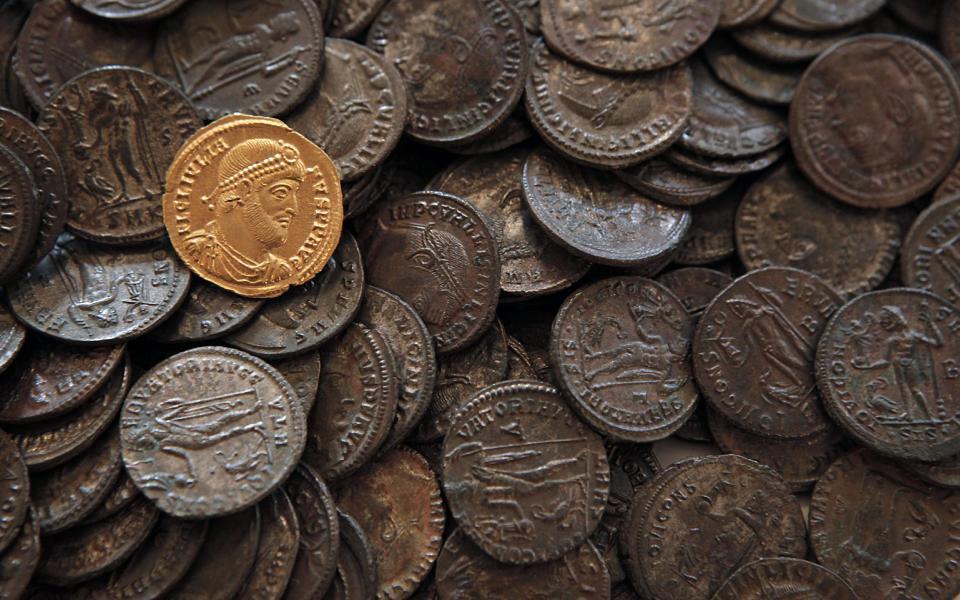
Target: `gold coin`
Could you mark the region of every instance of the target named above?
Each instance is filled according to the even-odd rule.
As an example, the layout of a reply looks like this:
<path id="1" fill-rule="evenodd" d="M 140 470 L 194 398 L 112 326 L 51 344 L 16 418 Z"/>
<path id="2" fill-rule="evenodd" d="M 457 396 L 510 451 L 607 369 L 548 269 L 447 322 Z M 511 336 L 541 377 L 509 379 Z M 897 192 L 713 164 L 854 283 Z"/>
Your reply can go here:
<path id="1" fill-rule="evenodd" d="M 276 297 L 292 286 L 306 283 L 321 271 L 338 245 L 343 223 L 342 194 L 337 169 L 328 154 L 278 120 L 231 114 L 199 130 L 180 150 L 167 173 L 163 207 L 164 223 L 176 252 L 194 273 L 213 284 L 247 297 Z"/>

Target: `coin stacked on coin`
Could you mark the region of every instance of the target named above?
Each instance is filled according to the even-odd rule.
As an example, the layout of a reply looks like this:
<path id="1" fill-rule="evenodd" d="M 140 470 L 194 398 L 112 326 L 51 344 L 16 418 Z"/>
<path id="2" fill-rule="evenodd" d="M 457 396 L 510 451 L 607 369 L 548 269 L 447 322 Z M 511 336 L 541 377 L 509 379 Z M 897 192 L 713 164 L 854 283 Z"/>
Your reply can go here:
<path id="1" fill-rule="evenodd" d="M 0 390 L 0 599 L 385 600 L 957 600 L 960 588 L 960 0 L 0 0 Z"/>

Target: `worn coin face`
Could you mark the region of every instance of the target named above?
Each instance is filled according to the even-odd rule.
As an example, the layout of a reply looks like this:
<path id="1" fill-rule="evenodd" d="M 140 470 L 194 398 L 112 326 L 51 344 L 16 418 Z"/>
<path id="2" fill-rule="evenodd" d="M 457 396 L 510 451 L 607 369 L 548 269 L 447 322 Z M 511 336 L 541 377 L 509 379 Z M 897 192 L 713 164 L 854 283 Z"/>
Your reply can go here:
<path id="1" fill-rule="evenodd" d="M 0 554 L 0 598 L 12 600 L 21 598 L 31 580 L 39 561 L 41 555 L 39 528 L 31 511 L 27 516 L 17 536 L 5 551 Z"/>
<path id="2" fill-rule="evenodd" d="M 541 40 L 533 45 L 530 73 L 526 85 L 526 109 L 531 121 L 543 139 L 556 149 L 577 162 L 600 168 L 624 168 L 638 163 L 660 152 L 679 138 L 690 115 L 693 102 L 691 73 L 688 67 L 683 64 L 648 73 L 620 74 L 605 74 L 580 66 L 550 52 Z"/>
<path id="3" fill-rule="evenodd" d="M 363 33 L 376 17 L 387 2 L 387 0 L 340 0 L 333 3 L 332 16 L 329 23 L 330 29 L 330 35 L 342 38 L 351 38 Z"/>
<path id="4" fill-rule="evenodd" d="M 190 518 L 219 516 L 244 509 L 264 498 L 292 472 L 303 450 L 306 438 L 305 415 L 292 387 L 274 368 L 261 360 L 238 350 L 219 347 L 203 347 L 182 352 L 156 365 L 136 382 L 126 397 L 121 415 L 124 462 L 128 473 L 144 494 L 169 514 Z"/>
<path id="5" fill-rule="evenodd" d="M 372 170 L 390 154 L 399 142 L 407 118 L 407 100 L 405 84 L 398 71 L 379 54 L 362 45 L 347 40 L 327 39 L 325 45 L 324 71 L 310 94 L 284 121 L 322 148 L 333 159 L 344 181 L 354 181 Z M 351 2 L 337 2 L 339 6 Z"/>
<path id="6" fill-rule="evenodd" d="M 395 294 L 410 304 L 422 318 L 433 335 L 438 352 L 445 353 L 466 347 L 479 338 L 493 321 L 500 288 L 500 262 L 496 239 L 488 222 L 472 204 L 452 195 L 438 192 L 418 192 L 379 206 L 368 218 L 360 237 L 369 283 Z"/>
<path id="7" fill-rule="evenodd" d="M 101 345 L 127 340 L 147 333 L 175 311 L 186 297 L 189 286 L 189 273 L 166 246 L 152 244 L 128 249 L 121 253 L 95 246 L 65 234 L 50 254 L 36 267 L 7 286 L 11 310 L 27 326 L 55 338 L 72 343 Z"/>
<path id="8" fill-rule="evenodd" d="M 765 600 L 777 594 L 784 593 L 821 600 L 859 600 L 858 596 L 848 584 L 835 573 L 815 563 L 799 559 L 777 558 L 768 558 L 744 566 L 732 575 L 713 596 L 711 600 Z"/>
<path id="9" fill-rule="evenodd" d="M 610 475 L 607 457 L 599 436 L 577 419 L 557 390 L 551 386 L 533 381 L 513 381 L 493 385 L 475 394 L 459 408 L 443 446 L 443 484 L 451 512 L 464 532 L 488 554 L 501 562 L 513 564 L 528 564 L 556 560 L 582 543 L 598 526 L 606 505 Z"/>
<path id="10" fill-rule="evenodd" d="M 13 316 L 4 303 L 0 307 L 0 373 L 6 370 L 19 355 L 24 346 L 27 336 L 26 328 L 17 320 Z"/>
<path id="11" fill-rule="evenodd" d="M 336 577 L 323 600 L 363 600 L 375 597 L 377 590 L 377 566 L 373 548 L 363 530 L 353 517 L 338 509 L 339 521 L 340 543 Z"/>
<path id="12" fill-rule="evenodd" d="M 0 551 L 8 547 L 17 538 L 27 516 L 30 501 L 31 487 L 26 468 L 14 440 L 0 432 L 0 483 L 0 530 Z"/>
<path id="13" fill-rule="evenodd" d="M 655 158 L 628 168 L 616 171 L 616 176 L 629 185 L 648 197 L 667 204 L 682 206 L 690 206 L 702 203 L 718 195 L 730 187 L 735 182 L 734 178 L 703 175 L 685 170 L 661 158 Z"/>
<path id="14" fill-rule="evenodd" d="M 268 119 L 225 118 L 200 130 L 181 148 L 168 172 L 163 202 L 164 222 L 176 252 L 197 275 L 222 287 L 247 297 L 276 297 L 293 285 L 301 285 L 314 278 L 326 264 L 340 240 L 343 216 L 342 196 L 336 167 L 328 156 L 314 144 L 279 121 Z M 191 6 L 203 6 L 207 2 L 199 2 Z"/>
<path id="15" fill-rule="evenodd" d="M 960 220 L 960 196 L 956 196 L 933 205 L 918 216 L 904 242 L 902 255 L 900 263 L 903 281 L 907 286 L 929 290 L 960 308 Z"/>
<path id="16" fill-rule="evenodd" d="M 674 259 L 675 263 L 681 265 L 698 265 L 714 263 L 730 257 L 735 253 L 734 224 L 736 214 L 742 198 L 743 186 L 738 186 L 715 198 L 691 209 L 692 223 Z"/>
<path id="17" fill-rule="evenodd" d="M 817 187 L 839 199 L 856 206 L 871 208 L 893 207 L 905 204 L 933 188 L 955 163 L 960 145 L 960 87 L 950 66 L 940 55 L 924 44 L 903 37 L 884 35 L 867 35 L 837 44 L 815 61 L 801 79 L 790 113 L 791 143 L 798 165 Z M 885 81 L 885 94 L 877 94 L 873 81 Z"/>
<path id="18" fill-rule="evenodd" d="M 779 4 L 781 0 L 723 0 L 719 17 L 718 27 L 724 28 L 741 27 L 763 21 Z"/>
<path id="19" fill-rule="evenodd" d="M 117 481 L 110 492 L 97 508 L 89 515 L 84 519 L 83 523 L 90 523 L 105 519 L 115 514 L 141 496 L 137 487 L 129 477 L 124 470 L 121 473 Z"/>
<path id="20" fill-rule="evenodd" d="M 752 173 L 766 168 L 778 161 L 786 152 L 785 144 L 782 144 L 768 151 L 736 159 L 709 157 L 692 152 L 684 151 L 676 145 L 665 152 L 663 157 L 678 166 L 699 174 L 717 177 L 728 177 Z"/>
<path id="21" fill-rule="evenodd" d="M 260 299 L 242 297 L 203 280 L 193 279 L 189 293 L 181 308 L 152 333 L 151 338 L 167 343 L 202 342 L 224 336 L 243 326 L 257 315 L 264 301 Z"/>
<path id="22" fill-rule="evenodd" d="M 744 265 L 749 269 L 773 266 L 795 267 L 820 276 L 837 292 L 847 297 L 866 292 L 876 287 L 886 278 L 894 264 L 900 244 L 901 234 L 894 215 L 885 211 L 868 211 L 847 206 L 822 193 L 813 186 L 791 165 L 784 165 L 752 185 L 740 204 L 736 218 L 737 250 Z"/>
<path id="23" fill-rule="evenodd" d="M 770 16 L 770 23 L 796 30 L 813 32 L 834 30 L 861 22 L 877 12 L 886 4 L 886 0 L 782 0 Z"/>
<path id="24" fill-rule="evenodd" d="M 960 489 L 960 455 L 954 455 L 940 461 L 934 462 L 908 461 L 899 461 L 900 465 L 914 475 L 927 482 L 940 487 L 955 489 Z"/>
<path id="25" fill-rule="evenodd" d="M 812 496 L 810 510 L 810 541 L 818 562 L 844 579 L 864 599 L 875 597 L 877 590 L 895 590 L 907 597 L 932 598 L 952 598 L 960 591 L 960 581 L 949 575 L 954 554 L 960 551 L 960 546 L 951 530 L 951 524 L 960 507 L 960 495 L 926 485 L 895 465 L 861 449 L 839 458 L 819 481 Z"/>
<path id="26" fill-rule="evenodd" d="M 656 281 L 671 291 L 681 302 L 691 316 L 698 319 L 712 300 L 733 282 L 733 277 L 721 271 L 700 267 L 687 267 L 666 272 L 658 276 Z"/>
<path id="27" fill-rule="evenodd" d="M 40 211 L 37 200 L 38 190 L 35 185 L 29 169 L 13 150 L 0 142 L 0 200 L 4 208 L 4 226 L 0 233 L 0 282 L 9 281 L 24 265 L 31 253 L 38 234 L 40 219 Z"/>
<path id="28" fill-rule="evenodd" d="M 650 200 L 609 174 L 579 166 L 568 162 L 544 147 L 532 153 L 525 163 L 523 176 L 524 196 L 534 219 L 553 240 L 571 251 L 592 261 L 615 266 L 639 267 L 661 261 L 672 254 L 679 246 L 690 225 L 690 213 L 680 208 L 665 206 Z"/>
<path id="29" fill-rule="evenodd" d="M 519 16 L 505 0 L 394 0 L 386 5 L 370 28 L 367 37 L 367 45 L 385 56 L 397 69 L 406 84 L 410 101 L 406 132 L 417 141 L 439 145 L 462 144 L 480 139 L 506 119 L 521 97 L 527 70 L 528 55 L 524 28 Z"/>
<path id="30" fill-rule="evenodd" d="M 803 73 L 803 67 L 771 63 L 757 58 L 735 45 L 727 37 L 713 37 L 705 47 L 704 57 L 718 79 L 752 100 L 766 104 L 779 105 L 789 105 L 792 100 L 796 86 Z"/>
<path id="31" fill-rule="evenodd" d="M 486 154 L 501 151 L 531 139 L 535 135 L 532 128 L 520 109 L 515 111 L 502 123 L 486 136 L 476 141 L 464 145 L 450 146 L 448 150 L 457 154 L 468 155 Z"/>
<path id="32" fill-rule="evenodd" d="M 293 357 L 270 362 L 291 385 L 294 389 L 298 399 L 303 406 L 304 414 L 308 414 L 316 399 L 321 375 L 321 363 L 319 351 L 313 351 Z"/>
<path id="33" fill-rule="evenodd" d="M 295 507 L 288 495 L 281 486 L 259 505 L 261 519 L 260 536 L 253 565 L 250 569 L 240 591 L 234 598 L 238 600 L 280 600 L 290 580 L 300 547 L 301 531 Z"/>
<path id="34" fill-rule="evenodd" d="M 737 43 L 757 55 L 768 60 L 781 63 L 797 63 L 806 62 L 815 58 L 822 52 L 852 33 L 850 29 L 814 33 L 775 26 L 768 21 L 747 27 L 734 29 L 730 33 Z"/>
<path id="35" fill-rule="evenodd" d="M 291 600 L 321 596 L 332 582 L 336 569 L 340 545 L 339 519 L 332 495 L 323 481 L 308 465 L 300 464 L 283 486 L 293 503 L 300 528 L 300 544 L 290 580 L 285 591 L 285 597 Z"/>
<path id="36" fill-rule="evenodd" d="M 833 419 L 857 441 L 883 454 L 905 459 L 934 461 L 946 458 L 960 451 L 960 401 L 953 392 L 958 375 L 957 358 L 960 354 L 960 310 L 938 296 L 922 290 L 902 288 L 868 293 L 853 300 L 838 310 L 824 330 L 816 356 L 817 377 L 826 407 Z"/>
<path id="37" fill-rule="evenodd" d="M 683 0 L 665 5 L 649 0 L 637 2 L 616 2 L 610 5 L 586 1 L 540 0 L 543 34 L 551 48 L 570 59 L 603 71 L 629 72 L 656 70 L 678 63 L 691 54 L 706 41 L 716 26 L 724 3 L 708 0 Z"/>
<path id="38" fill-rule="evenodd" d="M 173 12 L 186 2 L 186 0 L 70 0 L 77 6 L 96 16 L 115 21 L 146 21 L 159 19 Z"/>

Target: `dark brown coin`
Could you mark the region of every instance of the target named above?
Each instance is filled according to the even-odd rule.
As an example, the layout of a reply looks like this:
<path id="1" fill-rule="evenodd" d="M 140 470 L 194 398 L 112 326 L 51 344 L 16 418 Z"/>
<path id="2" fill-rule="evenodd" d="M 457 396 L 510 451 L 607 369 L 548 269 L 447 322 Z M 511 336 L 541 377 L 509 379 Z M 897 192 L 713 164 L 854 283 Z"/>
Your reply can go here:
<path id="1" fill-rule="evenodd" d="M 330 590 L 323 596 L 324 600 L 365 600 L 376 597 L 377 587 L 377 566 L 373 548 L 363 530 L 353 517 L 338 509 L 339 520 L 340 542 L 339 557 L 337 561 L 337 572 Z"/>
<path id="2" fill-rule="evenodd" d="M 578 1 L 540 0 L 542 27 L 546 41 L 554 50 L 570 59 L 603 71 L 628 72 L 657 70 L 682 61 L 704 43 L 717 25 L 724 3 L 711 0 L 683 0 L 666 4 L 651 2 L 615 2 L 611 4 Z"/>
<path id="3" fill-rule="evenodd" d="M 39 529 L 31 510 L 27 516 L 17 536 L 5 551 L 0 554 L 0 597 L 4 600 L 15 600 L 21 598 L 29 583 L 39 562 L 41 553 Z"/>
<path id="4" fill-rule="evenodd" d="M 246 353 L 224 347 L 201 347 L 182 352 L 156 365 L 136 382 L 126 397 L 121 415 L 124 463 L 128 473 L 143 493 L 168 514 L 190 518 L 221 516 L 249 507 L 265 497 L 292 472 L 304 448 L 306 437 L 305 415 L 292 387 L 272 366 Z"/>
<path id="5" fill-rule="evenodd" d="M 325 43 L 324 69 L 311 94 L 284 121 L 322 148 L 335 162 L 343 180 L 354 181 L 372 170 L 390 154 L 399 142 L 407 118 L 407 98 L 405 85 L 396 69 L 379 54 L 361 45 L 347 40 L 327 39 Z M 354 0 L 338 1 L 337 8 L 359 3 Z"/>
<path id="6" fill-rule="evenodd" d="M 886 4 L 886 0 L 782 0 L 769 17 L 772 24 L 803 31 L 830 31 L 859 23 L 874 14 Z"/>
<path id="7" fill-rule="evenodd" d="M 691 267 L 678 269 L 661 274 L 656 281 L 671 291 L 681 302 L 691 316 L 697 320 L 712 300 L 733 282 L 733 278 L 721 271 L 699 267 Z"/>
<path id="8" fill-rule="evenodd" d="M 614 266 L 644 267 L 664 260 L 675 252 L 690 226 L 690 216 L 687 210 L 662 205 L 650 200 L 609 174 L 579 166 L 568 162 L 544 147 L 532 153 L 525 164 L 523 176 L 524 196 L 535 220 L 553 240 L 575 253 L 593 261 Z"/>
<path id="9" fill-rule="evenodd" d="M 817 379 L 830 416 L 857 441 L 883 454 L 904 459 L 934 461 L 946 458 L 960 451 L 960 400 L 955 392 L 957 379 L 960 375 L 960 310 L 934 294 L 916 289 L 898 288 L 865 294 L 843 306 L 832 318 L 824 331 L 816 356 Z"/>
<path id="10" fill-rule="evenodd" d="M 913 28 L 927 34 L 933 34 L 937 32 L 940 20 L 941 7 L 945 4 L 942 0 L 931 3 L 924 0 L 889 0 L 888 5 L 890 13 L 898 19 Z"/>
<path id="11" fill-rule="evenodd" d="M 77 6 L 96 16 L 116 21 L 146 21 L 159 19 L 173 12 L 186 2 L 186 0 L 70 0 Z"/>
<path id="12" fill-rule="evenodd" d="M 743 196 L 743 186 L 738 186 L 720 195 L 691 209 L 691 225 L 674 259 L 675 263 L 681 265 L 700 265 L 714 263 L 733 256 L 736 251 L 734 232 L 734 224 L 738 207 Z"/>
<path id="13" fill-rule="evenodd" d="M 634 585 L 650 598 L 678 600 L 705 600 L 711 598 L 727 578 L 742 566 L 761 558 L 786 557 L 802 558 L 806 553 L 805 525 L 799 502 L 790 493 L 783 481 L 773 470 L 740 456 L 722 455 L 691 460 L 665 472 L 653 482 L 647 501 L 631 514 L 626 565 Z"/>
<path id="14" fill-rule="evenodd" d="M 105 519 L 115 514 L 141 496 L 136 486 L 124 470 L 120 475 L 112 490 L 97 508 L 97 509 L 84 519 L 83 523 L 90 523 Z"/>
<path id="15" fill-rule="evenodd" d="M 669 290 L 653 281 L 639 277 L 614 277 L 583 287 L 568 297 L 556 315 L 550 340 L 551 359 L 560 385 L 570 397 L 572 406 L 583 419 L 606 435 L 623 441 L 648 442 L 664 438 L 679 428 L 694 409 L 698 393 L 691 374 L 690 345 L 694 323 L 683 305 Z"/>
<path id="16" fill-rule="evenodd" d="M 711 39 L 704 49 L 704 57 L 718 79 L 752 100 L 766 104 L 781 105 L 788 105 L 792 100 L 796 86 L 803 73 L 802 66 L 789 66 L 781 64 L 773 64 L 757 58 L 733 44 L 726 37 L 718 36 Z"/>
<path id="17" fill-rule="evenodd" d="M 945 200 L 950 197 L 960 194 L 960 162 L 958 162 L 944 179 L 938 186 L 935 191 L 933 198 L 934 203 Z"/>
<path id="18" fill-rule="evenodd" d="M 960 550 L 952 525 L 960 508 L 960 495 L 926 485 L 892 463 L 881 459 L 861 449 L 838 459 L 816 485 L 810 504 L 810 533 L 811 545 L 818 562 L 844 579 L 865 600 L 875 598 L 878 591 L 887 590 L 904 598 L 954 598 L 960 591 L 960 581 L 952 574 L 954 557 Z"/>
<path id="19" fill-rule="evenodd" d="M 0 373 L 6 370 L 10 365 L 19 355 L 26 341 L 27 334 L 26 329 L 20 322 L 16 320 L 10 312 L 5 304 L 0 304 Z M 0 407 L 0 414 L 4 410 Z"/>
<path id="20" fill-rule="evenodd" d="M 267 301 L 254 319 L 239 330 L 227 336 L 226 342 L 248 352 L 266 358 L 282 358 L 304 353 L 316 348 L 342 331 L 354 318 L 362 301 L 365 276 L 359 248 L 353 236 L 344 230 L 339 245 L 322 272 L 306 284 L 291 289 L 281 297 Z"/>
<path id="21" fill-rule="evenodd" d="M 481 336 L 493 320 L 500 289 L 500 263 L 496 240 L 486 219 L 472 204 L 454 196 L 437 192 L 418 192 L 379 206 L 368 218 L 360 238 L 369 283 L 395 294 L 413 306 L 433 334 L 438 352 L 445 353 L 467 347 Z"/>
<path id="22" fill-rule="evenodd" d="M 955 163 L 960 146 L 960 86 L 950 65 L 937 53 L 924 44 L 903 37 L 884 35 L 867 35 L 837 44 L 815 61 L 801 79 L 790 113 L 791 143 L 798 165 L 817 187 L 839 199 L 856 206 L 874 208 L 899 206 L 917 198 L 934 187 Z M 885 81 L 884 94 L 876 94 L 875 81 Z"/>
<path id="23" fill-rule="evenodd" d="M 508 353 L 507 358 L 508 362 L 507 375 L 503 378 L 506 380 L 527 379 L 534 380 L 540 380 L 532 360 L 520 341 L 514 338 L 507 336 Z"/>
<path id="24" fill-rule="evenodd" d="M 5 376 L 0 392 L 0 422 L 19 424 L 44 420 L 63 415 L 84 404 L 105 384 L 124 361 L 124 345 L 103 346 L 85 349 L 38 340 L 29 346 L 25 354 Z"/>
<path id="25" fill-rule="evenodd" d="M 64 83 L 85 71 L 104 65 L 128 65 L 148 69 L 152 61 L 153 33 L 148 29 L 119 25 L 96 17 L 70 4 L 69 0 L 43 0 L 35 5 L 19 36 L 14 61 L 14 70 L 33 106 L 40 110 Z"/>
<path id="26" fill-rule="evenodd" d="M 307 95 L 322 71 L 324 42 L 322 18 L 314 0 L 281 0 L 274 2 L 232 2 L 228 0 L 198 0 L 188 4 L 176 19 L 169 19 L 160 30 L 154 53 L 157 72 L 179 86 L 205 119 L 211 120 L 234 113 L 268 116 L 278 116 L 297 106 Z"/>
<path id="27" fill-rule="evenodd" d="M 334 4 L 329 34 L 333 36 L 344 38 L 352 38 L 365 31 L 385 5 L 388 0 L 337 0 Z"/>
<path id="28" fill-rule="evenodd" d="M 956 68 L 960 63 L 960 1 L 956 0 L 946 0 L 941 4 L 939 31 L 939 46 L 946 59 Z"/>
<path id="29" fill-rule="evenodd" d="M 445 516 L 439 486 L 425 459 L 417 453 L 401 446 L 385 454 L 359 472 L 338 492 L 337 505 L 354 517 L 373 546 L 378 574 L 375 597 L 385 600 L 401 600 L 411 595 L 433 566 L 441 547 Z"/>
<path id="30" fill-rule="evenodd" d="M 35 245 L 31 250 L 31 254 L 24 264 L 24 268 L 32 268 L 52 249 L 67 220 L 68 206 L 67 185 L 64 176 L 64 170 L 57 152 L 51 143 L 35 125 L 22 115 L 0 107 L 0 143 L 4 144 L 19 156 L 30 172 L 36 191 L 36 199 L 39 203 L 40 223 Z"/>
<path id="31" fill-rule="evenodd" d="M 786 152 L 784 144 L 765 152 L 736 159 L 723 159 L 705 156 L 691 152 L 684 151 L 676 145 L 664 153 L 664 158 L 678 166 L 699 174 L 717 177 L 728 177 L 752 173 L 766 168 L 778 161 Z"/>
<path id="32" fill-rule="evenodd" d="M 914 475 L 927 482 L 937 486 L 954 489 L 960 489 L 960 455 L 954 455 L 938 462 L 900 461 L 900 465 Z"/>
<path id="33" fill-rule="evenodd" d="M 352 219 L 366 212 L 378 199 L 382 191 L 381 187 L 389 184 L 389 179 L 384 176 L 384 165 L 377 165 L 374 169 L 353 182 L 342 182 L 343 200 L 346 219 Z M 416 189 L 421 189 L 421 185 Z"/>
<path id="34" fill-rule="evenodd" d="M 635 166 L 614 172 L 618 178 L 648 197 L 668 204 L 680 206 L 692 206 L 704 202 L 728 189 L 735 182 L 733 178 L 724 178 L 698 174 L 683 169 L 661 158 L 655 158 Z"/>
<path id="35" fill-rule="evenodd" d="M 259 508 L 261 520 L 260 535 L 254 562 L 247 575 L 241 590 L 233 599 L 237 600 L 278 600 L 282 598 L 293 571 L 300 545 L 300 525 L 293 502 L 282 487 L 260 503 Z"/>
<path id="36" fill-rule="evenodd" d="M 31 482 L 28 478 L 27 470 L 14 441 L 4 433 L 0 432 L 0 498 L 0 553 L 9 546 L 18 536 L 26 518 L 31 500 Z"/>
<path id="37" fill-rule="evenodd" d="M 822 193 L 814 187 L 791 165 L 783 165 L 750 187 L 739 207 L 736 219 L 737 250 L 744 265 L 750 270 L 770 266 L 783 266 L 803 269 L 821 277 L 844 297 L 866 292 L 876 287 L 886 278 L 894 264 L 900 243 L 901 234 L 894 215 L 885 211 L 868 211 L 847 206 Z"/>
<path id="38" fill-rule="evenodd" d="M 263 299 L 248 298 L 238 295 L 199 278 L 193 278 L 187 298 L 179 310 L 152 333 L 152 338 L 167 343 L 199 342 L 212 340 L 226 335 L 245 325 L 256 316 L 264 303 Z"/>
<path id="39" fill-rule="evenodd" d="M 737 280 L 717 296 L 706 309 L 699 322 L 693 344 L 694 375 L 702 393 L 712 408 L 741 428 L 757 435 L 783 439 L 802 438 L 825 431 L 831 425 L 821 404 L 813 371 L 817 343 L 830 318 L 842 304 L 840 297 L 821 279 L 807 272 L 791 268 L 770 267 L 750 272 Z"/>
<path id="40" fill-rule="evenodd" d="M 86 344 L 116 343 L 147 333 L 175 311 L 187 296 L 189 285 L 189 272 L 166 245 L 150 245 L 127 249 L 122 253 L 97 247 L 65 234 L 50 254 L 36 267 L 7 286 L 8 296 L 13 313 L 26 325 L 48 335 L 71 343 Z"/>
<path id="41" fill-rule="evenodd" d="M 3 209 L 3 227 L 0 231 L 0 282 L 7 282 L 20 271 L 31 253 L 38 234 L 40 221 L 40 209 L 37 198 L 39 191 L 35 186 L 30 170 L 17 154 L 0 141 L 0 205 Z"/>
<path id="42" fill-rule="evenodd" d="M 396 364 L 394 370 L 399 385 L 399 397 L 394 421 L 390 432 L 384 443 L 384 447 L 392 447 L 407 437 L 423 418 L 431 402 L 434 393 L 438 367 L 432 339 L 426 326 L 411 306 L 393 294 L 372 286 L 366 289 L 363 303 L 357 317 L 358 322 L 380 334 L 390 349 Z"/>
<path id="43" fill-rule="evenodd" d="M 484 154 L 501 151 L 533 138 L 535 133 L 524 115 L 519 114 L 522 110 L 513 113 L 502 123 L 487 135 L 479 140 L 463 145 L 447 147 L 448 150 L 457 154 L 468 155 Z"/>
<path id="44" fill-rule="evenodd" d="M 399 71 L 407 86 L 410 101 L 406 132 L 415 139 L 425 143 L 455 145 L 479 140 L 505 120 L 521 98 L 527 71 L 528 54 L 524 28 L 519 16 L 505 0 L 394 0 L 386 5 L 372 25 L 367 36 L 367 45 L 384 55 Z"/>
<path id="45" fill-rule="evenodd" d="M 285 595 L 288 600 L 297 600 L 322 596 L 332 582 L 336 569 L 340 545 L 339 519 L 332 495 L 323 481 L 308 465 L 300 464 L 283 486 L 294 505 L 300 532 L 300 545 Z"/>
<path id="46" fill-rule="evenodd" d="M 292 386 L 303 407 L 304 414 L 309 414 L 316 399 L 321 377 L 321 363 L 319 351 L 312 351 L 294 357 L 275 361 L 271 363 Z"/>
<path id="47" fill-rule="evenodd" d="M 34 109 L 25 94 L 23 87 L 16 76 L 13 65 L 16 46 L 13 44 L 6 47 L 6 51 L 0 55 L 0 106 L 8 107 L 22 114 L 28 114 Z M 7 2 L 7 6 L 13 5 L 18 7 L 22 4 L 15 2 Z"/>
<path id="48" fill-rule="evenodd" d="M 772 61 L 784 63 L 806 62 L 815 58 L 822 52 L 854 32 L 849 29 L 815 33 L 774 26 L 768 22 L 748 27 L 735 29 L 730 32 L 737 43 L 759 56 Z"/>
<path id="49" fill-rule="evenodd" d="M 381 335 L 359 324 L 351 324 L 341 336 L 324 347 L 321 352 L 322 369 L 317 399 L 309 415 L 307 441 L 303 460 L 326 480 L 338 479 L 357 470 L 376 454 L 389 433 L 394 420 L 399 394 L 393 353 Z"/>
<path id="50" fill-rule="evenodd" d="M 931 206 L 918 216 L 904 241 L 900 262 L 902 279 L 906 286 L 925 289 L 960 307 L 960 196 L 954 196 Z"/>
<path id="51" fill-rule="evenodd" d="M 116 514 L 104 520 L 74 528 L 56 535 L 43 537 L 44 550 L 37 571 L 38 579 L 60 586 L 70 585 L 91 579 L 115 568 L 134 553 L 148 537 L 159 516 L 159 511 L 146 499 L 140 498 Z"/>
<path id="52" fill-rule="evenodd" d="M 847 583 L 836 574 L 815 563 L 799 559 L 771 558 L 751 563 L 742 567 L 727 580 L 712 598 L 712 600 L 765 600 L 785 594 L 789 597 L 812 598 L 819 600 L 859 600 L 859 597 Z"/>
<path id="53" fill-rule="evenodd" d="M 597 72 L 568 61 L 550 52 L 541 40 L 533 45 L 530 72 L 526 85 L 526 108 L 532 123 L 545 141 L 571 159 L 588 165 L 607 169 L 628 167 L 656 155 L 679 138 L 690 115 L 693 102 L 691 73 L 686 65 L 682 64 L 649 73 L 625 74 L 606 74 Z"/>
<path id="54" fill-rule="evenodd" d="M 776 8 L 781 0 L 723 0 L 721 3 L 722 7 L 719 17 L 718 27 L 725 28 L 740 27 L 760 22 Z"/>
<path id="55" fill-rule="evenodd" d="M 457 163 L 438 176 L 430 187 L 459 197 L 471 203 L 486 219 L 491 226 L 499 251 L 501 268 L 500 283 L 501 292 L 521 296 L 530 296 L 554 292 L 567 287 L 583 276 L 590 267 L 589 263 L 550 241 L 532 219 L 524 201 L 523 186 L 523 168 L 530 151 L 524 147 L 471 158 Z"/>
<path id="56" fill-rule="evenodd" d="M 588 540 L 559 559 L 539 564 L 518 566 L 500 564 L 477 547 L 461 529 L 456 529 L 446 541 L 437 562 L 437 592 L 440 600 L 501 600 L 545 598 L 562 598 L 566 600 L 609 600 L 610 578 L 600 553 Z"/>

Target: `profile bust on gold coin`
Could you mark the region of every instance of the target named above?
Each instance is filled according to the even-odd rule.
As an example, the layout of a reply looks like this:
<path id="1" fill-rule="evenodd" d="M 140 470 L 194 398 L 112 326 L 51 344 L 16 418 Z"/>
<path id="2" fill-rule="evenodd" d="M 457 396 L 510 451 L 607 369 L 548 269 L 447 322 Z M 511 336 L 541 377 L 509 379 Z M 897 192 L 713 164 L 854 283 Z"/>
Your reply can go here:
<path id="1" fill-rule="evenodd" d="M 181 149 L 168 172 L 166 191 L 163 200 L 164 222 L 176 252 L 195 274 L 221 287 L 249 297 L 276 297 L 293 285 L 305 284 L 323 269 L 338 244 L 343 222 L 342 192 L 335 164 L 320 148 L 276 119 L 233 115 L 217 121 L 197 132 Z"/>

